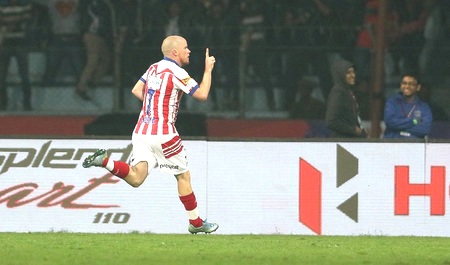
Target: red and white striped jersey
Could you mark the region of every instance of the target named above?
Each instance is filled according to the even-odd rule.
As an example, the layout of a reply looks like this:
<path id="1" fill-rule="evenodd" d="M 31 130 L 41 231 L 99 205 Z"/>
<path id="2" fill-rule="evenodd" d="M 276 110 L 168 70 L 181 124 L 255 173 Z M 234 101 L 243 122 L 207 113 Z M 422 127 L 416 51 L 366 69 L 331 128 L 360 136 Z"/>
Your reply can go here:
<path id="1" fill-rule="evenodd" d="M 152 64 L 140 79 L 145 85 L 144 97 L 139 119 L 135 127 L 134 133 L 148 135 L 164 135 L 177 133 L 175 126 L 179 105 L 183 92 L 187 94 L 192 95 L 199 87 L 197 81 L 190 77 L 186 70 L 182 68 L 174 61 L 166 57 L 157 63 Z"/>

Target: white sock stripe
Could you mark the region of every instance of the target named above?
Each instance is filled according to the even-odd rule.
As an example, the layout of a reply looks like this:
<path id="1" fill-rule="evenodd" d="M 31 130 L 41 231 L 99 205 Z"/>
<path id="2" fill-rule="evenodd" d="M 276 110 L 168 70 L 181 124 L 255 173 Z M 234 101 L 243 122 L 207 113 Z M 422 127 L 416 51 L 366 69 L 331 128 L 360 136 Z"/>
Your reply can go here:
<path id="1" fill-rule="evenodd" d="M 198 212 L 198 208 L 193 209 L 195 210 L 187 211 L 188 217 L 191 220 L 196 220 L 199 216 Z"/>
<path id="2" fill-rule="evenodd" d="M 114 161 L 112 159 L 108 159 L 108 161 L 105 167 L 107 170 L 112 171 L 114 168 Z"/>

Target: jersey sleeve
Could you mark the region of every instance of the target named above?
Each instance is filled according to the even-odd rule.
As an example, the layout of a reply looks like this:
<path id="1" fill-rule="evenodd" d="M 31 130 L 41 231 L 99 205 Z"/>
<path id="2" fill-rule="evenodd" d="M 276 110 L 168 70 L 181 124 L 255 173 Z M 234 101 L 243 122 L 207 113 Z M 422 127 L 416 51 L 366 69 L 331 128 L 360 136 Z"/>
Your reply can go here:
<path id="1" fill-rule="evenodd" d="M 198 89 L 199 85 L 197 81 L 191 77 L 189 75 L 184 69 L 180 68 L 177 68 L 173 73 L 173 81 L 175 86 L 180 89 L 187 94 L 191 95 Z"/>

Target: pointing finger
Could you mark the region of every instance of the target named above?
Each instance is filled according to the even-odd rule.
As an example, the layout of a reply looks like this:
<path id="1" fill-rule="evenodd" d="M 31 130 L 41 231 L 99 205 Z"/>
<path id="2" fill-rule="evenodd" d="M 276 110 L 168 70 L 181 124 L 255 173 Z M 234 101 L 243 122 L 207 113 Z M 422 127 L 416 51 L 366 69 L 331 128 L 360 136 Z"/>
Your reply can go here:
<path id="1" fill-rule="evenodd" d="M 206 48 L 206 52 L 205 56 L 208 57 L 209 57 L 209 48 Z"/>

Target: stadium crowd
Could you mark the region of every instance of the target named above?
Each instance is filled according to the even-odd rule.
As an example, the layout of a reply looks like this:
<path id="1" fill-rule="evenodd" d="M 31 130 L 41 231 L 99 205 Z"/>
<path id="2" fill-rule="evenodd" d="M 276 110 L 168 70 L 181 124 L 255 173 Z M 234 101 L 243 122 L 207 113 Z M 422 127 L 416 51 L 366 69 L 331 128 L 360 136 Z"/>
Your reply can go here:
<path id="1" fill-rule="evenodd" d="M 330 66 L 338 57 L 349 60 L 355 65 L 359 99 L 367 98 L 372 80 L 371 70 L 379 16 L 380 0 L 168 0 L 164 1 L 152 0 L 2 0 L 0 6 L 2 73 L 1 100 L 0 110 L 6 110 L 6 70 L 10 62 L 9 58 L 18 55 L 17 50 L 8 45 L 9 30 L 22 31 L 26 46 L 19 51 L 41 50 L 46 53 L 46 70 L 39 85 L 51 86 L 61 80 L 61 64 L 67 63 L 74 80 L 71 84 L 79 97 L 86 101 L 91 100 L 89 93 L 104 75 L 112 76 L 115 83 L 124 88 L 131 87 L 150 63 L 159 59 L 161 40 L 170 35 L 181 35 L 187 39 L 192 52 L 188 71 L 199 80 L 203 70 L 203 51 L 206 46 L 217 59 L 211 100 L 216 110 L 235 109 L 239 107 L 242 87 L 249 86 L 261 87 L 264 91 L 267 109 L 290 111 L 298 105 L 300 84 L 308 83 L 309 77 L 315 76 L 322 95 L 325 100 L 332 86 Z M 397 76 L 407 72 L 419 73 L 422 80 L 430 86 L 450 74 L 450 65 L 446 59 L 450 53 L 450 2 L 443 0 L 387 0 L 387 7 L 385 43 L 387 48 L 385 64 L 387 74 Z M 25 72 L 20 72 L 26 96 L 32 97 L 30 85 Z M 283 105 L 276 106 L 274 100 L 274 87 L 283 90 Z M 10 13 L 10 6 L 19 6 L 24 8 L 19 20 Z M 24 110 L 32 110 L 29 98 L 24 100 Z M 223 91 L 223 97 L 217 97 L 217 90 Z M 362 106 L 362 115 L 368 115 Z"/>

